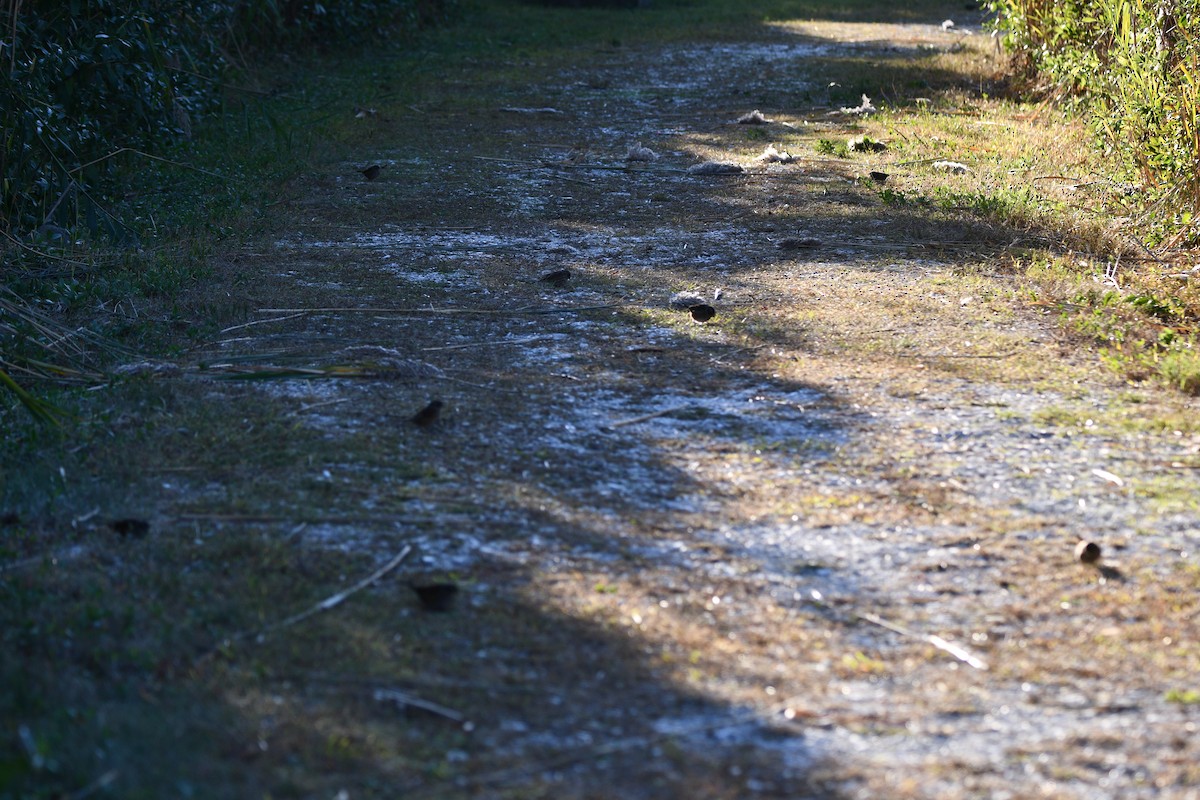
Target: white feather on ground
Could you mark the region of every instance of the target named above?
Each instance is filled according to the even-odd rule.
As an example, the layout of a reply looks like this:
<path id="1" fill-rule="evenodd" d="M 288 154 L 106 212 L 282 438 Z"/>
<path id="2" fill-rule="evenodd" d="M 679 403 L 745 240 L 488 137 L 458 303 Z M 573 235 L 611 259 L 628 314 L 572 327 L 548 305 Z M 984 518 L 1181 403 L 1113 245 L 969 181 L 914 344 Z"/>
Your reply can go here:
<path id="1" fill-rule="evenodd" d="M 771 124 L 773 120 L 768 119 L 760 110 L 756 109 L 741 116 L 736 120 L 737 124 L 760 125 Z"/>
<path id="2" fill-rule="evenodd" d="M 628 151 L 625 157 L 625 161 L 636 161 L 647 162 L 656 160 L 659 157 L 657 153 L 638 142 L 633 145 Z"/>
<path id="3" fill-rule="evenodd" d="M 964 164 L 952 161 L 943 160 L 933 162 L 931 166 L 936 170 L 953 174 L 965 174 L 971 172 L 971 169 Z"/>
<path id="4" fill-rule="evenodd" d="M 873 105 L 869 97 L 863 93 L 859 107 L 842 107 L 839 111 L 829 112 L 835 115 L 839 114 L 843 115 L 858 116 L 867 116 L 878 112 L 877 108 Z"/>
<path id="5" fill-rule="evenodd" d="M 796 160 L 796 157 L 786 151 L 779 150 L 773 145 L 769 145 L 756 159 L 756 161 L 767 163 L 791 163 Z"/>

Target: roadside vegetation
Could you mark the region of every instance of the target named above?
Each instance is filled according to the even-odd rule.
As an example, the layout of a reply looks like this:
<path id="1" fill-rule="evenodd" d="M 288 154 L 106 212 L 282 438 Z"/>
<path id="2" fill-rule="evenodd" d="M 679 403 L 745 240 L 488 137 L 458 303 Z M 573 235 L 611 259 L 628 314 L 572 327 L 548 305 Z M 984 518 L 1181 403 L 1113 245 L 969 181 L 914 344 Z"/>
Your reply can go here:
<path id="1" fill-rule="evenodd" d="M 1111 229 L 1127 242 L 1137 243 L 1131 252 L 1112 252 L 1107 276 L 1112 286 L 1072 297 L 1063 309 L 1074 329 L 1104 346 L 1104 361 L 1136 381 L 1154 376 L 1181 391 L 1200 394 L 1200 357 L 1197 334 L 1200 317 L 1200 279 L 1194 247 L 1200 243 L 1200 5 L 1193 0 L 1117 0 L 1053 2 L 1046 0 L 992 0 L 989 4 L 1011 60 L 1009 80 L 1016 90 L 1047 104 L 1057 104 L 1083 119 L 1100 158 L 1097 173 L 1076 181 L 1085 192 L 1105 198 L 1092 213 L 1111 219 Z M 1037 263 L 1035 271 L 1073 270 L 1073 266 Z"/>
<path id="2" fill-rule="evenodd" d="M 398 685 L 512 726 L 553 717 L 548 698 L 588 712 L 599 663 L 628 706 L 657 700 L 638 645 L 600 635 L 628 626 L 627 598 L 669 617 L 655 574 L 612 566 L 514 576 L 503 563 L 433 578 L 519 588 L 449 620 L 388 602 L 351 603 L 278 636 L 257 636 L 342 590 L 377 565 L 367 548 L 296 546 L 323 521 L 359 519 L 369 498 L 374 518 L 407 517 L 410 499 L 465 518 L 524 502 L 547 520 L 561 497 L 469 498 L 453 493 L 455 476 L 476 471 L 478 451 L 461 456 L 442 441 L 407 442 L 403 412 L 390 410 L 332 441 L 280 398 L 245 388 L 264 359 L 310 365 L 303 341 L 223 364 L 246 371 L 213 390 L 212 343 L 254 331 L 256 310 L 318 303 L 316 290 L 276 280 L 289 267 L 262 257 L 286 233 L 331 238 L 362 224 L 363 206 L 327 207 L 335 189 L 387 153 L 388 169 L 416 186 L 432 174 L 489 188 L 472 157 L 504 157 L 513 123 L 498 106 L 541 106 L 535 83 L 593 57 L 655 43 L 739 41 L 766 34 L 815 43 L 894 35 L 889 23 L 979 22 L 982 10 L 935 2 L 662 0 L 635 11 L 491 0 L 336 3 L 260 2 L 183 4 L 141 0 L 68 4 L 4 0 L 0 127 L 4 132 L 0 281 L 0 768 L 0 798 L 218 796 L 325 797 L 394 796 L 397 774 L 429 796 L 460 796 L 542 768 L 533 756 L 513 767 L 505 753 L 485 754 L 478 775 L 461 776 L 471 741 L 461 719 L 375 691 Z M 1007 50 L 978 32 L 949 48 L 898 47 L 896 58 L 814 57 L 811 76 L 736 95 L 745 108 L 713 108 L 710 129 L 680 134 L 676 147 L 716 158 L 777 147 L 828 171 L 829 182 L 781 186 L 755 221 L 800 218 L 802 208 L 843 215 L 830 230 L 886 222 L 879 250 L 955 262 L 947 290 L 965 318 L 986 303 L 1002 321 L 1031 313 L 1057 318 L 1065 343 L 1088 359 L 1062 381 L 1106 364 L 1132 384 L 1126 407 L 1038 421 L 1068 427 L 1156 425 L 1191 436 L 1197 422 L 1180 415 L 1159 423 L 1146 396 L 1162 391 L 1200 394 L 1194 164 L 1195 30 L 1135 3 L 1105 21 L 1069 4 L 992 4 Z M 935 343 L 862 333 L 849 286 L 835 301 L 802 310 L 822 323 L 812 359 L 832 361 L 840 347 L 864 364 L 888 348 L 947 351 L 962 337 L 956 328 Z M 651 661 L 687 686 L 718 678 L 741 646 L 737 623 L 722 623 L 717 642 L 699 611 Z M 727 325 L 750 353 L 794 346 L 807 320 L 769 304 Z M 941 482 L 937 501 L 916 490 L 889 507 L 898 519 L 975 511 Z M 693 796 L 745 796 L 728 776 L 759 768 L 753 753 L 695 778 Z M 393 207 L 387 220 L 446 225 L 447 200 L 419 197 Z M 997 349 L 948 368 L 983 381 L 1026 363 Z M 827 608 L 814 606 L 808 628 L 776 610 L 802 654 L 833 646 L 818 633 Z M 881 504 L 812 491 L 832 524 Z M 1103 61 L 1043 45 L 1098 35 L 1116 25 Z M 858 677 L 896 667 L 854 644 L 839 673 Z M 787 128 L 722 123 L 758 103 L 789 119 Z M 896 296 L 883 329 L 923 314 L 916 299 Z M 1194 672 L 1179 669 L 1170 703 L 1195 705 Z M 1090 583 L 1102 619 L 1133 613 Z M 1138 618 L 1149 626 L 1179 611 L 1157 598 Z M 1119 104 L 1155 80 L 1150 109 Z M 656 307 L 638 325 L 671 325 L 679 314 Z M 516 406 L 535 389 L 515 386 L 491 402 Z M 355 485 L 330 482 L 342 460 L 355 462 Z M 1184 480 L 1163 502 L 1195 504 Z M 664 736 L 661 745 L 686 773 L 688 757 Z M 528 795 L 560 797 L 552 775 Z M 1166 45 L 1143 60 L 1140 43 L 1158 35 Z M 573 591 L 569 613 L 554 605 L 556 591 Z M 790 275 L 771 284 L 778 297 L 796 288 Z M 1112 671 L 1126 668 L 1127 651 L 1113 646 Z M 1038 582 L 1047 609 L 1066 602 Z M 1164 633 L 1147 627 L 1147 660 Z M 510 275 L 494 274 L 491 291 L 511 289 Z M 1122 67 L 1135 83 L 1104 84 Z M 746 588 L 735 609 L 762 596 Z M 619 91 L 598 79 L 586 92 Z M 441 533 L 444 515 L 419 531 Z M 747 461 L 771 456 L 765 442 Z"/>
<path id="3" fill-rule="evenodd" d="M 105 368 L 134 349 L 161 349 L 171 337 L 194 326 L 180 303 L 183 289 L 204 273 L 204 261 L 228 235 L 248 232 L 243 213 L 271 201 L 279 180 L 295 173 L 312 154 L 311 124 L 328 112 L 309 97 L 291 95 L 297 68 L 308 71 L 324 60 L 382 45 L 390 37 L 400 52 L 419 30 L 451 17 L 454 0 L 402 0 L 322 4 L 304 0 L 237 0 L 185 3 L 156 0 L 93 0 L 77 3 L 6 0 L 0 8 L 0 132 L 0 253 L 0 389 L 45 424 L 70 416 L 55 405 L 56 386 L 93 386 L 109 379 Z"/>

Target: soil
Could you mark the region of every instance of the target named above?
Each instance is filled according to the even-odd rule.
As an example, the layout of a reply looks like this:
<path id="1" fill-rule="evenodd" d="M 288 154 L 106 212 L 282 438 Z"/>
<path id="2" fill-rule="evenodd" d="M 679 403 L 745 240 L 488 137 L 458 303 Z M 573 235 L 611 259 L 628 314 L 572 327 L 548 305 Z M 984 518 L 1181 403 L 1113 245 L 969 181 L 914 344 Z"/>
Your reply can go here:
<path id="1" fill-rule="evenodd" d="M 905 59 L 985 39 L 966 23 L 947 30 L 932 25 L 777 24 L 755 41 L 614 46 L 560 63 L 478 65 L 434 79 L 410 115 L 367 116 L 376 145 L 353 163 L 328 164 L 286 190 L 290 227 L 219 265 L 227 275 L 244 275 L 246 322 L 185 364 L 184 387 L 233 418 L 266 407 L 282 422 L 264 439 L 252 433 L 219 463 L 159 480 L 155 523 L 202 539 L 225 532 L 274 538 L 303 560 L 334 551 L 370 557 L 362 575 L 412 546 L 398 569 L 318 618 L 271 635 L 262 656 L 248 643 L 200 669 L 215 698 L 244 718 L 258 786 L 309 797 L 585 797 L 1200 798 L 1200 684 L 1200 436 L 1195 402 L 1109 377 L 995 266 L 995 250 L 1032 235 L 965 214 L 940 214 L 887 202 L 868 171 L 886 171 L 894 182 L 928 166 L 895 164 L 887 152 L 836 159 L 805 148 L 789 163 L 757 161 L 764 148 L 798 135 L 850 139 L 859 119 L 827 101 L 814 59 Z M 456 583 L 450 611 L 423 611 L 406 581 Z M 301 774 L 293 758 L 317 729 L 330 764 Z M 1101 560 L 1083 565 L 1074 553 L 1083 538 L 1101 545 Z M 410 418 L 435 398 L 445 403 L 434 421 L 418 426 Z M 701 162 L 738 164 L 738 172 L 692 172 Z M 701 323 L 686 309 L 704 303 L 716 316 Z M 767 123 L 735 121 L 760 108 Z"/>

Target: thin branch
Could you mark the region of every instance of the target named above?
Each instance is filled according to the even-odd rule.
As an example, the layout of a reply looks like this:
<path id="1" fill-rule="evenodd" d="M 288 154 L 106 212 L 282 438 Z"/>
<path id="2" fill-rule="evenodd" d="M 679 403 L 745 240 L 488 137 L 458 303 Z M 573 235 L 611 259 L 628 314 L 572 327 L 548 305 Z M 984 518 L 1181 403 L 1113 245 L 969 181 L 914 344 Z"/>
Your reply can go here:
<path id="1" fill-rule="evenodd" d="M 0 230 L 1 235 L 20 248 L 40 257 L 52 260 L 59 261 L 83 268 L 90 269 L 94 268 L 94 265 L 59 256 L 40 250 L 21 241 L 10 234 L 6 231 Z"/>
<path id="2" fill-rule="evenodd" d="M 854 617 L 907 637 L 922 640 L 976 669 L 985 671 L 989 668 L 986 663 L 966 649 L 952 643 L 936 635 L 919 633 L 887 621 L 874 614 L 855 613 Z"/>
<path id="3" fill-rule="evenodd" d="M 1015 351 L 1011 352 L 998 354 L 942 354 L 934 353 L 912 354 L 896 354 L 895 357 L 900 358 L 914 358 L 921 359 L 925 358 L 970 359 L 998 359 L 1007 358 L 1015 355 Z"/>
<path id="4" fill-rule="evenodd" d="M 255 312 L 276 314 L 333 313 L 399 314 L 496 315 L 512 316 L 517 315 L 537 315 L 600 310 L 627 307 L 630 303 L 613 303 L 593 306 L 570 306 L 543 308 L 497 309 L 433 308 L 334 307 L 290 308 L 259 308 Z"/>
<path id="5" fill-rule="evenodd" d="M 127 147 L 122 147 L 106 155 L 67 171 L 67 175 L 78 172 L 86 168 L 114 157 L 122 153 L 129 152 L 151 160 L 157 161 L 181 168 L 194 171 L 228 182 L 229 178 L 214 172 L 159 156 L 152 155 L 136 149 Z"/>
<path id="6" fill-rule="evenodd" d="M 450 345 L 420 348 L 426 352 L 453 350 L 485 346 L 527 344 L 545 339 L 548 336 L 544 334 L 517 339 L 497 339 L 471 342 L 454 345 Z"/>
<path id="7" fill-rule="evenodd" d="M 258 325 L 289 320 L 304 316 L 303 312 L 281 317 L 258 320 L 245 323 L 229 327 L 223 329 L 218 333 L 225 334 L 234 331 Z"/>
<path id="8" fill-rule="evenodd" d="M 663 409 L 638 416 L 609 423 L 603 427 L 610 429 L 626 426 L 649 420 L 655 418 L 690 409 L 692 405 L 684 405 Z"/>
<path id="9" fill-rule="evenodd" d="M 431 517 L 416 517 L 405 515 L 303 517 L 262 514 L 191 513 L 175 514 L 176 519 L 187 521 L 206 521 L 235 524 L 263 524 L 301 521 L 307 524 L 341 525 L 412 523 L 424 523 L 438 521 Z"/>
<path id="10" fill-rule="evenodd" d="M 395 689 L 377 689 L 373 694 L 375 701 L 391 701 L 401 707 L 408 706 L 419 708 L 441 717 L 460 723 L 467 722 L 466 716 L 454 710 Z"/>
<path id="11" fill-rule="evenodd" d="M 199 664 L 210 659 L 235 642 L 253 637 L 254 641 L 262 641 L 266 634 L 286 628 L 308 619 L 319 613 L 335 607 L 352 595 L 372 584 L 397 567 L 410 554 L 412 547 L 406 544 L 397 556 L 369 576 L 348 589 L 334 595 L 304 611 L 255 631 L 244 631 L 233 634 L 222 639 L 216 646 L 199 656 L 194 663 Z"/>
<path id="12" fill-rule="evenodd" d="M 113 769 L 106 772 L 86 786 L 70 794 L 64 796 L 69 800 L 84 800 L 105 789 L 119 777 L 119 770 Z"/>
<path id="13" fill-rule="evenodd" d="M 262 629 L 258 634 L 259 638 L 267 633 L 291 626 L 310 618 L 321 612 L 334 608 L 352 595 L 372 584 L 393 570 L 411 553 L 412 549 L 411 545 L 406 545 L 397 556 L 369 576 L 348 589 L 334 595 L 306 610 Z"/>

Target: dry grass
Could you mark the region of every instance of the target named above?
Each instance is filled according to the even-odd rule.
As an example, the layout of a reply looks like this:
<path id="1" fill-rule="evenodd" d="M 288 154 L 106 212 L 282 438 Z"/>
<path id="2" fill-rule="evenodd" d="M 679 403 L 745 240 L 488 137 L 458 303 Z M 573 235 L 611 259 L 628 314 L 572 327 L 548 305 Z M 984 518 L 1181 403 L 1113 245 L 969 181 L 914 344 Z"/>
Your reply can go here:
<path id="1" fill-rule="evenodd" d="M 1145 720 L 1179 710 L 1197 668 L 1194 559 L 1163 548 L 1179 541 L 1195 476 L 1180 454 L 1195 443 L 1194 411 L 1176 396 L 1118 390 L 1041 310 L 1093 278 L 1060 271 L 1020 275 L 1029 252 L 1064 255 L 1102 244 L 1086 219 L 1049 208 L 1074 196 L 1036 176 L 1071 166 L 1069 132 L 1055 115 L 980 96 L 991 54 L 972 48 L 814 61 L 812 86 L 841 76 L 847 104 L 868 76 L 895 76 L 883 113 L 855 125 L 804 105 L 763 111 L 784 122 L 765 138 L 717 121 L 655 139 L 667 163 L 636 172 L 585 169 L 624 150 L 596 121 L 500 114 L 496 101 L 524 105 L 536 80 L 586 68 L 607 76 L 606 102 L 623 103 L 621 69 L 640 76 L 648 53 L 609 47 L 597 53 L 543 51 L 485 68 L 464 63 L 348 134 L 355 157 L 321 162 L 283 189 L 278 231 L 214 261 L 212 282 L 191 288 L 190 308 L 237 288 L 221 328 L 264 319 L 253 308 L 396 308 L 392 313 L 315 312 L 231 331 L 178 359 L 182 375 L 132 379 L 110 388 L 117 410 L 67 454 L 29 445 L 31 471 L 65 470 L 70 511 L 32 515 L 5 530 L 6 653 L 3 719 L 43 744 L 43 770 L 19 741 L 11 760 L 42 796 L 72 792 L 114 769 L 122 795 L 197 794 L 350 797 L 976 797 L 1014 787 L 1067 798 L 1115 765 L 1154 765 L 1163 791 L 1185 792 L 1196 746 Z M 230 381 L 217 364 L 364 370 L 373 346 L 434 364 L 441 373 L 312 380 Z M 286 618 L 349 586 L 409 543 L 416 551 L 396 575 L 330 611 L 262 639 L 224 640 Z M 771 140 L 813 160 L 710 184 L 684 180 L 677 171 L 701 156 L 751 161 Z M 815 153 L 820 139 L 865 133 L 891 144 L 885 153 L 835 161 Z M 972 649 L 991 669 L 974 671 L 924 640 L 863 622 L 864 612 Z M 422 612 L 406 580 L 456 580 L 460 602 L 451 614 Z M 671 292 L 724 290 L 716 320 L 702 326 L 667 305 Z M 1101 527 L 1110 574 L 1071 561 L 1078 518 Z M 895 35 L 896 30 L 819 25 L 760 30 L 779 40 Z M 1126 496 L 1089 472 L 1098 463 L 1121 473 L 1145 531 L 1123 531 L 1092 507 L 1126 520 Z M 119 515 L 149 518 L 149 538 L 124 539 L 101 524 Z M 375 694 L 399 690 L 464 715 L 468 724 Z M 976 172 L 952 177 L 906 161 L 958 156 Z M 433 396 L 447 402 L 442 421 L 424 431 L 407 422 Z M 353 164 L 390 155 L 405 147 L 376 181 L 361 181 Z M 556 263 L 570 263 L 573 279 L 561 292 L 535 279 Z M 540 165 L 563 144 L 579 149 L 585 165 Z M 1005 708 L 1033 722 L 989 738 Z M 813 250 L 780 249 L 789 234 L 819 239 Z M 677 405 L 681 409 L 637 424 L 610 425 Z M 861 180 L 872 168 L 891 172 L 884 187 Z M 358 232 L 400 237 L 360 247 Z M 551 305 L 590 310 L 533 315 Z M 968 742 L 952 755 L 936 742 Z M 559 238 L 577 251 L 547 252 Z"/>

